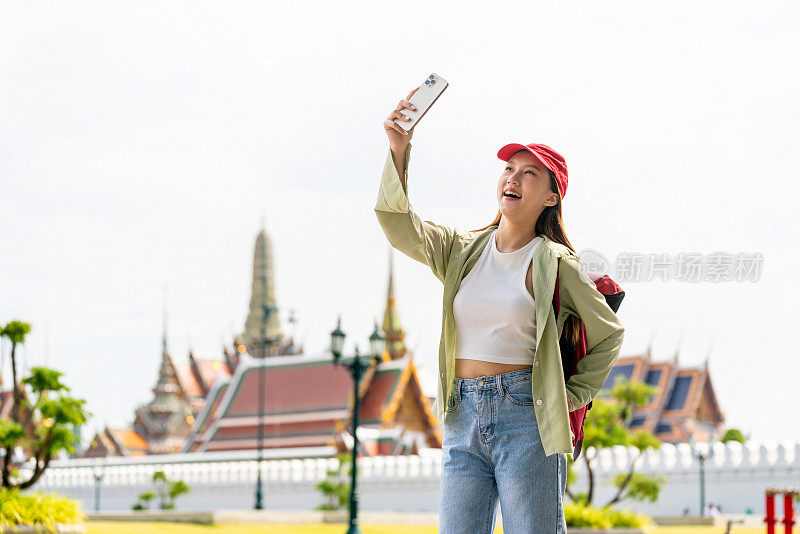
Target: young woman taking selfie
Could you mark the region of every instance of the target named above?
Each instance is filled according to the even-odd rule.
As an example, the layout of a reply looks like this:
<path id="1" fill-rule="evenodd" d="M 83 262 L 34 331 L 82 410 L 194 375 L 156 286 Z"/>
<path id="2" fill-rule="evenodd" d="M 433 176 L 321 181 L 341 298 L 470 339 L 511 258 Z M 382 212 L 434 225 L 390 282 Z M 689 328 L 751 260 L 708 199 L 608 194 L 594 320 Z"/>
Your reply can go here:
<path id="1" fill-rule="evenodd" d="M 546 145 L 512 143 L 499 148 L 498 157 L 503 163 L 496 189 L 499 210 L 491 225 L 467 232 L 422 219 L 412 210 L 407 194 L 407 173 L 413 130 L 406 132 L 394 122 L 405 120 L 415 88 L 383 122 L 390 144 L 374 212 L 391 246 L 429 267 L 444 285 L 442 331 L 439 350 L 439 386 L 433 410 L 443 427 L 442 476 L 439 509 L 439 533 L 448 534 L 493 532 L 498 500 L 505 534 L 567 533 L 562 503 L 566 484 L 566 453 L 573 454 L 569 412 L 588 404 L 599 391 L 619 354 L 625 329 L 581 266 L 563 228 L 561 204 L 568 184 L 565 159 Z M 565 384 L 559 345 L 562 332 L 575 339 L 583 322 L 588 350 L 577 365 L 576 371 Z M 557 317 L 552 307 L 557 273 L 560 303 Z"/>

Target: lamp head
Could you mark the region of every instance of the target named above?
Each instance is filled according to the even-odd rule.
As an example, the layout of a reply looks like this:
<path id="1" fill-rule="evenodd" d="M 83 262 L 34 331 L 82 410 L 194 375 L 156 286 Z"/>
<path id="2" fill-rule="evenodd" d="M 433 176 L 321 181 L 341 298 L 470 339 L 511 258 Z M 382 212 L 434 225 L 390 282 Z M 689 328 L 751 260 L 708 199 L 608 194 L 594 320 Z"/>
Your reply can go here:
<path id="1" fill-rule="evenodd" d="M 337 320 L 337 325 L 335 330 L 331 332 L 331 342 L 330 349 L 335 361 L 338 361 L 341 355 L 344 342 L 346 335 L 341 329 L 341 314 Z"/>
<path id="2" fill-rule="evenodd" d="M 371 356 L 375 357 L 379 359 L 383 354 L 386 344 L 386 339 L 382 336 L 378 327 L 377 321 L 375 321 L 373 333 L 369 337 Z"/>

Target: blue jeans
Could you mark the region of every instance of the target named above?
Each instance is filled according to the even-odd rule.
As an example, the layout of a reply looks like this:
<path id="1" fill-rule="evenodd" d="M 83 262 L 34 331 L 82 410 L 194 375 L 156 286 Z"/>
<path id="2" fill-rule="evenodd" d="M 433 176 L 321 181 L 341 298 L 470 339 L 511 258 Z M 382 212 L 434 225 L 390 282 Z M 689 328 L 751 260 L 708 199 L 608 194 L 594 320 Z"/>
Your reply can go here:
<path id="1" fill-rule="evenodd" d="M 446 413 L 443 427 L 442 474 L 439 510 L 439 534 L 464 534 L 493 533 L 498 499 L 501 508 L 504 534 L 566 534 L 566 524 L 563 509 L 563 497 L 566 487 L 567 454 L 559 452 L 545 457 L 534 410 L 531 369 L 521 369 L 505 373 L 469 379 L 455 377 L 453 392 L 447 400 L 451 411 Z"/>

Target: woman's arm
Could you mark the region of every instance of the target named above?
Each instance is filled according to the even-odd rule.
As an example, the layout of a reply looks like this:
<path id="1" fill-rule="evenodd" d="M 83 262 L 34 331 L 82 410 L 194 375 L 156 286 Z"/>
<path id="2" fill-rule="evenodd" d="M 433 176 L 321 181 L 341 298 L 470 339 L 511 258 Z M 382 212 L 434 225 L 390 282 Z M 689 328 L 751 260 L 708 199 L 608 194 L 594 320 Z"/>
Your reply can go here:
<path id="1" fill-rule="evenodd" d="M 411 144 L 405 146 L 402 170 L 404 175 L 401 181 L 391 148 L 388 153 L 381 179 L 377 201 L 374 209 L 380 224 L 391 245 L 410 257 L 429 266 L 440 281 L 444 281 L 455 232 L 454 228 L 447 227 L 428 221 L 424 221 L 412 210 L 407 194 L 407 173 Z"/>
<path id="2" fill-rule="evenodd" d="M 577 258 L 562 257 L 560 261 L 559 277 L 560 281 L 560 304 L 564 307 L 566 312 L 579 316 L 585 327 L 587 340 L 587 353 L 577 362 L 576 371 L 569 379 L 566 384 L 569 409 L 572 411 L 588 404 L 599 392 L 619 355 L 624 335 L 624 329 L 616 315 L 588 276 L 583 272 Z"/>

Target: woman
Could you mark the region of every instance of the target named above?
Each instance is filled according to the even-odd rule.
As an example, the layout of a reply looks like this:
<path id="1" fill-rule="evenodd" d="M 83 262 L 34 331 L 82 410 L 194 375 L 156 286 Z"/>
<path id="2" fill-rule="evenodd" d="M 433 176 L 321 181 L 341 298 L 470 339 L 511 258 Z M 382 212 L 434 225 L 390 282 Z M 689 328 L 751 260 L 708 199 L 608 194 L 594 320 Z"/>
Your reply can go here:
<path id="1" fill-rule="evenodd" d="M 374 213 L 392 246 L 430 267 L 444 285 L 442 331 L 439 350 L 439 386 L 433 411 L 443 426 L 442 467 L 439 525 L 442 534 L 493 532 L 496 507 L 499 500 L 505 534 L 567 532 L 562 503 L 566 484 L 566 454 L 573 452 L 569 412 L 588 404 L 599 391 L 618 356 L 625 329 L 580 265 L 563 229 L 560 206 L 568 184 L 565 160 L 546 145 L 512 143 L 501 148 L 497 156 L 505 162 L 497 186 L 498 213 L 491 225 L 468 232 L 422 220 L 411 208 L 407 194 L 407 170 L 413 131 L 405 132 L 393 120 L 408 120 L 401 110 L 414 107 L 408 102 L 416 88 L 383 121 L 390 143 Z M 577 340 L 581 320 L 586 328 L 587 352 L 565 385 L 559 345 L 562 332 L 571 340 Z M 558 272 L 560 307 L 556 318 L 552 303 Z"/>

